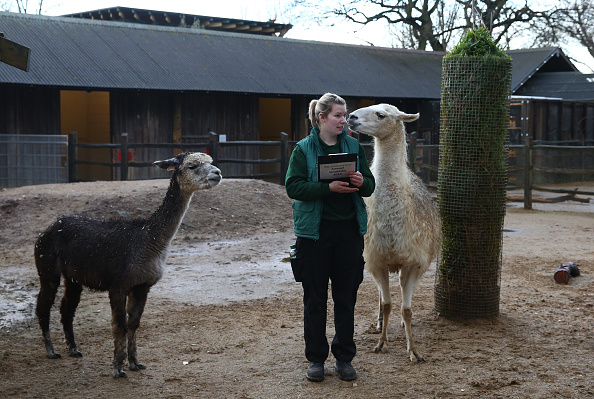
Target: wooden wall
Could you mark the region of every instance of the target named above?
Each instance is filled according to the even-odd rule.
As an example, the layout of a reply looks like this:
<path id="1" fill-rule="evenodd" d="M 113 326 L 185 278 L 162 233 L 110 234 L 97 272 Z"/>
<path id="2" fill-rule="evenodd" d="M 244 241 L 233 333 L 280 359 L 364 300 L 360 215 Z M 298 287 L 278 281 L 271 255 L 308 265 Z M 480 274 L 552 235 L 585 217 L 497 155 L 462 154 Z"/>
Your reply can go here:
<path id="1" fill-rule="evenodd" d="M 258 140 L 258 97 L 248 95 L 185 93 L 120 91 L 110 93 L 112 142 L 120 143 L 121 133 L 128 133 L 128 143 L 204 143 L 210 131 L 226 135 L 227 141 Z M 157 149 L 134 149 L 131 156 L 134 161 L 147 162 L 171 157 L 180 151 Z M 250 158 L 257 159 L 257 149 L 243 148 L 223 148 L 219 156 L 223 158 Z M 254 172 L 252 165 L 219 165 L 224 174 L 231 175 L 238 174 L 242 168 L 241 174 Z M 149 169 L 132 169 L 134 174 L 129 176 L 130 179 L 148 178 L 162 176 L 161 171 Z M 203 146 L 195 150 L 204 151 Z"/>
<path id="2" fill-rule="evenodd" d="M 0 86 L 0 134 L 29 134 L 60 135 L 60 110 L 59 91 L 50 89 L 14 87 Z"/>

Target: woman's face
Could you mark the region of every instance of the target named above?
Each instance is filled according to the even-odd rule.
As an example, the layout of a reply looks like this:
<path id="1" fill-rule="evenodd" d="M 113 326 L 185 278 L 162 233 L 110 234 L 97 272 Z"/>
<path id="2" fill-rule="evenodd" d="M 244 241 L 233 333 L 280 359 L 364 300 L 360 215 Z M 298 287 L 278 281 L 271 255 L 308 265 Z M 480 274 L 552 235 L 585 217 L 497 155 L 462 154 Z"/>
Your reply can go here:
<path id="1" fill-rule="evenodd" d="M 333 104 L 331 110 L 327 116 L 320 114 L 320 131 L 327 133 L 325 134 L 337 135 L 341 133 L 346 123 L 346 105 Z"/>

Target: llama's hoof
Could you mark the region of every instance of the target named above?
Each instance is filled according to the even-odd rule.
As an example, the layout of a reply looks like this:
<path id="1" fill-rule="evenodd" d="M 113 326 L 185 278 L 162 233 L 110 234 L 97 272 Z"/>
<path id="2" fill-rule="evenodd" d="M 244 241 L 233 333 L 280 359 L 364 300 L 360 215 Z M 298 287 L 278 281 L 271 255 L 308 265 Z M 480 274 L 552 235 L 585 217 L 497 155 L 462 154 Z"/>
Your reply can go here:
<path id="1" fill-rule="evenodd" d="M 71 357 L 80 358 L 78 357 L 83 357 L 83 354 L 79 351 L 76 349 L 71 349 L 69 352 L 69 356 Z"/>
<path id="2" fill-rule="evenodd" d="M 51 352 L 51 353 L 48 352 L 46 356 L 49 359 L 60 359 L 61 357 L 61 355 L 55 352 Z"/>
<path id="3" fill-rule="evenodd" d="M 389 351 L 388 349 L 383 342 L 381 343 L 380 343 L 374 348 L 374 352 L 377 353 L 388 353 Z"/>
<path id="4" fill-rule="evenodd" d="M 127 374 L 121 369 L 115 369 L 113 374 L 113 378 L 127 378 Z"/>
<path id="5" fill-rule="evenodd" d="M 411 352 L 410 355 L 410 361 L 413 362 L 422 363 L 420 362 L 425 362 L 425 359 L 419 355 L 415 352 Z"/>
<path id="6" fill-rule="evenodd" d="M 130 363 L 129 365 L 129 369 L 133 371 L 137 371 L 142 370 L 147 368 L 142 364 L 138 363 Z"/>

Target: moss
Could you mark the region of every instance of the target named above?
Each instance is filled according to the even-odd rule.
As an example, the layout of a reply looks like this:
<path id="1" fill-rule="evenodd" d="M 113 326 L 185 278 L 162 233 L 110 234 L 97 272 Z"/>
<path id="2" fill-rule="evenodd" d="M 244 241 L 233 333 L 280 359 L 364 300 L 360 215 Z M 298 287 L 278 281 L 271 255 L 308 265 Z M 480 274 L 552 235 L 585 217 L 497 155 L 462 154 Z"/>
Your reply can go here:
<path id="1" fill-rule="evenodd" d="M 497 45 L 492 39 L 488 30 L 483 27 L 476 29 L 470 29 L 457 45 L 444 58 L 459 56 L 464 57 L 484 57 L 491 56 L 511 59 L 500 46 Z"/>

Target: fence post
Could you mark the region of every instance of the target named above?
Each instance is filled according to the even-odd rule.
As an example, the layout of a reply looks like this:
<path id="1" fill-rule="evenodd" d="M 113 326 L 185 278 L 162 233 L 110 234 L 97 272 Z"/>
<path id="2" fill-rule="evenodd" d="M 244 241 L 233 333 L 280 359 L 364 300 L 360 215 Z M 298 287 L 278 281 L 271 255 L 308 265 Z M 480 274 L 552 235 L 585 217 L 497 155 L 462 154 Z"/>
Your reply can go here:
<path id="1" fill-rule="evenodd" d="M 128 178 L 128 137 L 127 133 L 122 133 L 121 136 L 120 152 L 121 156 L 121 167 L 120 180 L 125 182 Z"/>
<path id="2" fill-rule="evenodd" d="M 285 180 L 288 167 L 288 134 L 284 132 L 281 132 L 280 158 L 280 182 L 281 186 L 285 186 Z"/>
<path id="3" fill-rule="evenodd" d="M 77 155 L 76 147 L 77 141 L 77 132 L 73 131 L 68 134 L 68 183 L 75 182 L 77 179 L 77 165 L 76 167 Z"/>
<path id="4" fill-rule="evenodd" d="M 219 135 L 214 132 L 210 131 L 209 134 L 209 143 L 208 148 L 210 152 L 210 154 L 209 154 L 213 160 L 213 164 L 217 165 L 218 159 L 218 151 Z"/>
<path id="5" fill-rule="evenodd" d="M 416 173 L 416 149 L 417 145 L 416 132 L 412 132 L 410 135 L 408 150 L 409 150 L 408 155 L 408 160 L 409 168 L 414 172 L 412 173 Z"/>
<path id="6" fill-rule="evenodd" d="M 524 156 L 524 209 L 532 209 L 532 149 L 533 151 L 532 143 L 532 137 L 525 137 Z"/>

